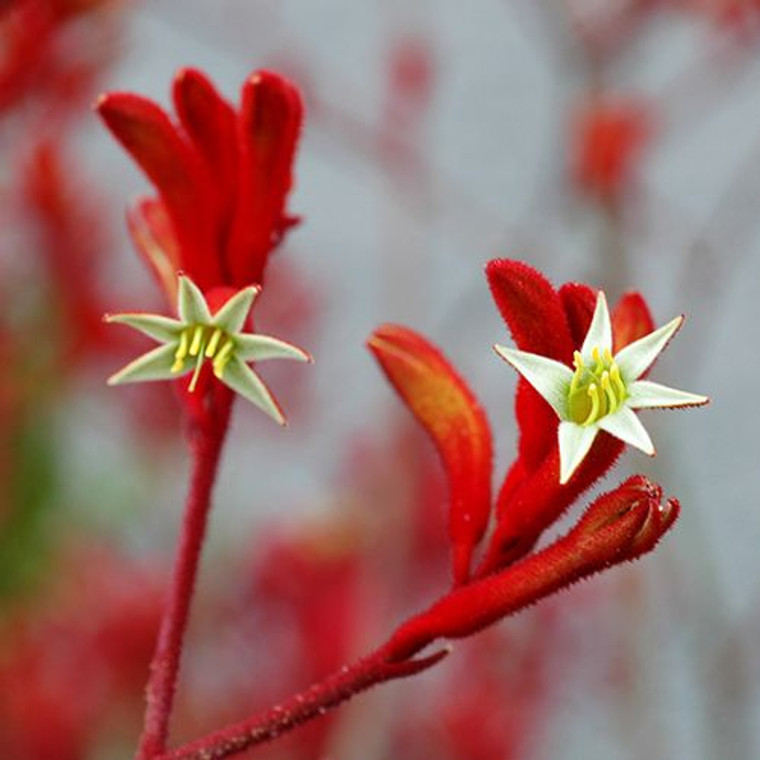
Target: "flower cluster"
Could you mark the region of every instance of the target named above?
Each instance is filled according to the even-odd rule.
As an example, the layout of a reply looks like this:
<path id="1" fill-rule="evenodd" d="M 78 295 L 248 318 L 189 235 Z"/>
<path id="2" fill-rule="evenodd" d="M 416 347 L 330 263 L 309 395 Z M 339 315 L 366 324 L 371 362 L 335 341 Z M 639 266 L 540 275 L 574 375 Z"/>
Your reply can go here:
<path id="1" fill-rule="evenodd" d="M 200 73 L 185 69 L 176 79 L 174 97 L 182 127 L 175 127 L 156 105 L 130 94 L 107 95 L 98 103 L 102 117 L 159 189 L 160 199 L 140 202 L 130 217 L 133 236 L 171 298 L 176 295 L 178 317 L 132 313 L 112 315 L 106 320 L 130 326 L 161 344 L 110 377 L 110 384 L 191 376 L 185 395 L 223 401 L 206 405 L 193 439 L 195 465 L 171 591 L 151 669 L 145 726 L 138 753 L 139 760 L 195 760 L 225 757 L 270 740 L 377 683 L 417 674 L 441 661 L 450 652 L 447 646 L 422 656 L 419 652 L 438 640 L 467 637 L 586 577 L 651 551 L 676 520 L 680 507 L 675 499 L 663 500 L 662 488 L 638 474 L 596 499 L 565 535 L 535 551 L 536 542 L 576 500 L 612 466 L 626 443 L 654 455 L 653 444 L 635 412 L 641 408 L 703 405 L 707 398 L 642 379 L 682 324 L 680 316 L 656 330 L 646 303 L 639 294 L 626 294 L 611 314 L 604 293 L 574 282 L 555 289 L 542 274 L 522 262 L 492 260 L 486 269 L 491 292 L 517 347 L 495 346 L 496 352 L 520 373 L 515 406 L 520 435 L 517 459 L 506 472 L 496 499 L 492 497 L 493 445 L 488 418 L 470 387 L 437 347 L 413 330 L 397 325 L 380 326 L 367 344 L 394 389 L 436 446 L 446 475 L 452 584 L 436 601 L 398 626 L 386 642 L 369 655 L 273 709 L 174 750 L 167 750 L 168 731 L 186 626 L 214 480 L 229 416 L 231 391 L 239 393 L 281 424 L 285 421 L 278 404 L 249 363 L 272 358 L 311 360 L 303 349 L 252 330 L 249 314 L 260 288 L 269 254 L 293 220 L 283 211 L 291 180 L 291 164 L 301 117 L 300 100 L 293 86 L 275 75 L 260 71 L 245 83 L 240 114 L 236 114 Z"/>

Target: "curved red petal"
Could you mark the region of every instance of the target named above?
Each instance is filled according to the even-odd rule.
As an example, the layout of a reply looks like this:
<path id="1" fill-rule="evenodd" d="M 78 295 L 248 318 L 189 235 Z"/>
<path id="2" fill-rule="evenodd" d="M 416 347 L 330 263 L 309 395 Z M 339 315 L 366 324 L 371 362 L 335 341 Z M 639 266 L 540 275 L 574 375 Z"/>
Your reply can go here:
<path id="1" fill-rule="evenodd" d="M 221 251 L 231 223 L 237 189 L 237 136 L 236 115 L 230 104 L 220 96 L 212 83 L 202 72 L 192 68 L 184 68 L 178 72 L 173 84 L 173 99 L 181 125 L 215 178 L 209 187 L 216 199 L 217 233 Z"/>
<path id="2" fill-rule="evenodd" d="M 133 241 L 138 251 L 146 261 L 163 289 L 172 308 L 176 307 L 177 297 L 177 273 L 182 267 L 179 247 L 168 214 L 161 200 L 154 198 L 139 198 L 127 211 L 127 225 Z"/>
<path id="3" fill-rule="evenodd" d="M 577 283 L 566 283 L 560 287 L 559 294 L 569 325 L 574 346 L 579 349 L 583 343 L 590 326 L 596 302 L 597 294 L 592 288 L 585 284 Z"/>
<path id="4" fill-rule="evenodd" d="M 494 300 L 519 349 L 543 355 L 569 364 L 572 359 L 574 344 L 562 302 L 551 284 L 541 273 L 522 262 L 504 259 L 490 261 L 486 268 L 486 274 Z M 538 467 L 550 450 L 556 439 L 558 419 L 551 407 L 528 383 L 521 379 L 518 384 L 515 406 L 516 417 L 520 431 L 519 454 L 528 472 Z"/>
<path id="5" fill-rule="evenodd" d="M 243 86 L 241 108 L 238 125 L 240 167 L 237 206 L 227 250 L 228 265 L 234 284 L 261 283 L 265 266 L 270 252 L 279 242 L 292 221 L 285 212 L 285 203 L 293 181 L 292 166 L 303 117 L 303 106 L 300 94 L 293 84 L 273 72 L 260 71 L 253 74 Z"/>
<path id="6" fill-rule="evenodd" d="M 97 104 L 97 110 L 110 130 L 158 189 L 172 223 L 181 252 L 182 267 L 202 289 L 219 281 L 220 277 L 218 257 L 214 255 L 213 235 L 208 212 L 210 206 L 209 179 L 198 156 L 179 134 L 163 110 L 152 101 L 130 93 L 111 93 L 101 97 Z"/>

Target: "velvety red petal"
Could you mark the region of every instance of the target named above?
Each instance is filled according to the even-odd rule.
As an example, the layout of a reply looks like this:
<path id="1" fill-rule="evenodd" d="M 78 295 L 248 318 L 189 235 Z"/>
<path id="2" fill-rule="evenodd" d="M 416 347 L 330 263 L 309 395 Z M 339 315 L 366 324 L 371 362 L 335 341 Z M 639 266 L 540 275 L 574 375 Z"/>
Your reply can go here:
<path id="1" fill-rule="evenodd" d="M 237 207 L 227 251 L 228 265 L 233 283 L 240 286 L 253 283 L 261 283 L 267 259 L 271 251 L 280 241 L 285 231 L 293 222 L 285 213 L 285 202 L 293 181 L 292 166 L 303 117 L 303 103 L 296 87 L 279 75 L 266 71 L 259 71 L 250 77 L 243 86 L 241 108 L 238 125 L 240 168 Z"/>
<path id="2" fill-rule="evenodd" d="M 471 390 L 437 348 L 418 334 L 404 327 L 385 325 L 374 332 L 367 343 L 392 385 L 435 443 L 447 474 L 450 492 L 449 528 L 452 545 L 455 582 L 462 583 L 468 578 L 472 552 L 484 533 L 490 512 L 492 451 L 491 434 L 486 416 Z"/>
<path id="3" fill-rule="evenodd" d="M 490 261 L 486 268 L 487 279 L 495 302 L 510 331 L 514 341 L 519 349 L 543 355 L 570 364 L 575 346 L 560 298 L 550 283 L 541 273 L 522 262 L 502 259 Z M 528 472 L 539 466 L 556 440 L 558 418 L 547 402 L 522 378 L 518 384 L 515 407 L 516 417 L 520 431 L 519 454 Z"/>
<path id="4" fill-rule="evenodd" d="M 182 269 L 203 289 L 220 281 L 219 260 L 215 254 L 212 227 L 208 213 L 212 197 L 209 190 L 210 180 L 197 153 L 183 140 L 163 110 L 149 100 L 130 93 L 110 93 L 99 98 L 97 109 L 109 129 L 131 155 L 157 188 L 173 226 L 175 235 L 180 247 Z"/>
<path id="5" fill-rule="evenodd" d="M 590 326 L 595 307 L 597 294 L 592 288 L 587 285 L 579 283 L 566 283 L 560 287 L 559 294 L 568 322 L 574 345 L 577 349 L 581 347 Z"/>
<path id="6" fill-rule="evenodd" d="M 235 112 L 228 102 L 220 96 L 214 86 L 202 72 L 190 67 L 179 70 L 173 85 L 173 98 L 180 123 L 200 155 L 204 160 L 214 178 L 210 188 L 216 199 L 216 234 L 219 251 L 224 250 L 234 209 L 237 190 L 237 128 Z"/>
<path id="7" fill-rule="evenodd" d="M 541 273 L 523 262 L 499 258 L 488 263 L 486 273 L 493 298 L 510 331 L 517 348 L 546 356 L 565 363 L 571 364 L 574 345 L 561 300 L 551 284 Z"/>
<path id="8" fill-rule="evenodd" d="M 614 353 L 618 352 L 627 345 L 653 331 L 655 326 L 651 313 L 643 297 L 638 292 L 628 292 L 620 299 L 611 316 L 613 335 Z"/>

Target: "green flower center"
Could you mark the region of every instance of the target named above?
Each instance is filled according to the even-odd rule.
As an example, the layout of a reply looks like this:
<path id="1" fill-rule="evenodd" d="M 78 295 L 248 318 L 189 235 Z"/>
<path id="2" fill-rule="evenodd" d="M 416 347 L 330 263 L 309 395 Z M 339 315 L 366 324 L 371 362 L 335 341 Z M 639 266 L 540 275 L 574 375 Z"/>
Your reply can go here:
<path id="1" fill-rule="evenodd" d="M 179 373 L 185 370 L 187 360 L 195 360 L 195 368 L 189 387 L 190 392 L 194 391 L 204 359 L 211 359 L 214 375 L 222 380 L 225 367 L 233 356 L 235 345 L 234 341 L 223 329 L 211 325 L 197 324 L 188 326 L 181 332 L 178 347 L 174 356 L 175 360 L 171 368 L 172 373 Z"/>
<path id="2" fill-rule="evenodd" d="M 571 421 L 583 426 L 588 426 L 606 415 L 614 413 L 621 406 L 628 394 L 619 369 L 608 348 L 602 354 L 597 346 L 592 350 L 593 366 L 587 366 L 578 350 L 574 354 L 575 371 L 568 394 L 568 414 Z"/>

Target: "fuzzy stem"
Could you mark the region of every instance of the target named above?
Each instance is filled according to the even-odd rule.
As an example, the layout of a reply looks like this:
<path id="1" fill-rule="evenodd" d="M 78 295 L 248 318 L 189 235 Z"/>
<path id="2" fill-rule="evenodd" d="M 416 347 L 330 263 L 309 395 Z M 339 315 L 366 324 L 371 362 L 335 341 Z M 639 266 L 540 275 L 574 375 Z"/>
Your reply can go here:
<path id="1" fill-rule="evenodd" d="M 165 751 L 172 708 L 178 679 L 184 634 L 186 629 L 211 502 L 211 495 L 228 426 L 233 395 L 220 388 L 210 399 L 212 406 L 201 415 L 193 415 L 189 435 L 193 460 L 191 479 L 168 598 L 164 610 L 146 692 L 147 701 L 143 730 L 137 754 L 137 760 L 151 760 Z"/>
<path id="2" fill-rule="evenodd" d="M 416 674 L 436 664 L 450 652 L 449 648 L 442 649 L 427 657 L 399 662 L 394 660 L 395 647 L 387 644 L 350 666 L 346 666 L 321 682 L 294 696 L 279 705 L 239 723 L 227 727 L 196 741 L 158 756 L 155 760 L 219 760 L 273 740 L 304 723 L 321 716 L 356 695 L 380 683 Z"/>

